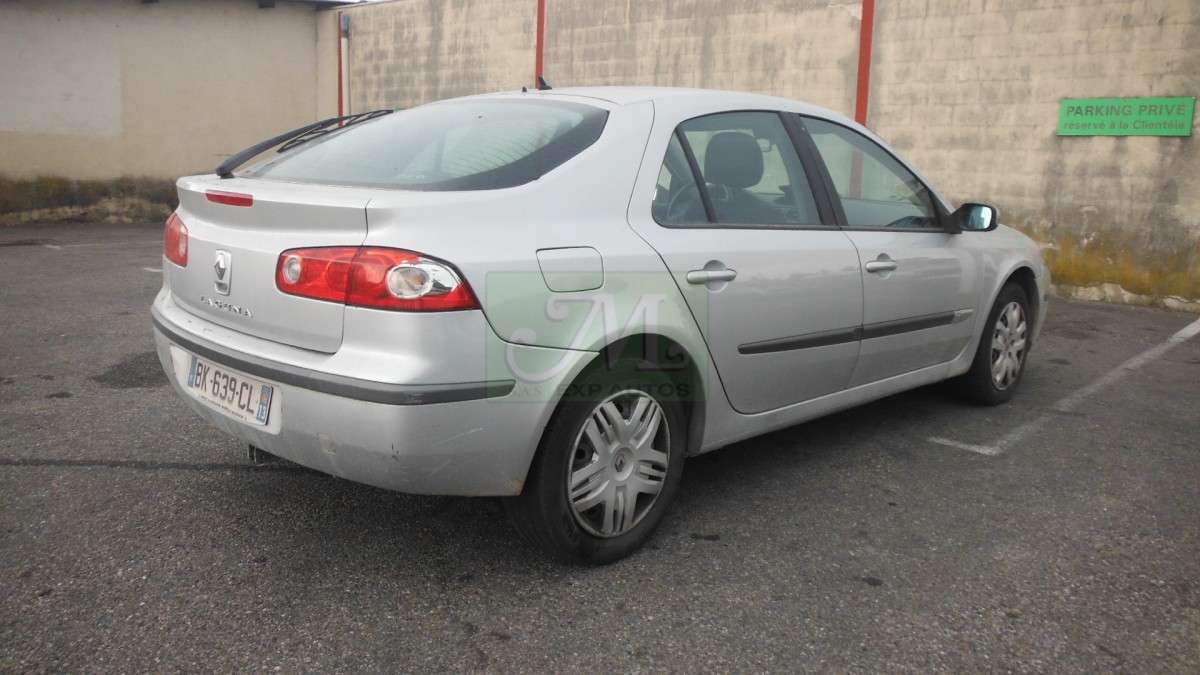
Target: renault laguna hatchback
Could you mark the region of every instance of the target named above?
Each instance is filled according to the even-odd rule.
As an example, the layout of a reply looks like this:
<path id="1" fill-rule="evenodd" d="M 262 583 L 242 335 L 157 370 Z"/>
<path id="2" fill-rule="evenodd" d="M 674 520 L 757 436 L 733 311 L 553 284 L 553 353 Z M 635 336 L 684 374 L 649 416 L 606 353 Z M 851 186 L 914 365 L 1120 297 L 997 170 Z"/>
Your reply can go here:
<path id="1" fill-rule="evenodd" d="M 946 380 L 972 402 L 995 405 L 1012 397 L 1044 317 L 1048 276 L 1036 244 L 1000 223 L 997 209 L 980 203 L 954 207 L 876 135 L 836 113 L 799 102 L 745 93 L 653 88 L 582 88 L 475 96 L 321 122 L 265 142 L 230 159 L 213 174 L 179 179 L 179 207 L 166 223 L 163 286 L 152 307 L 158 354 L 175 390 L 192 410 L 250 447 L 349 480 L 409 493 L 503 497 L 511 520 L 523 537 L 563 560 L 602 563 L 629 556 L 654 534 L 679 487 L 685 458 L 914 387 Z"/>

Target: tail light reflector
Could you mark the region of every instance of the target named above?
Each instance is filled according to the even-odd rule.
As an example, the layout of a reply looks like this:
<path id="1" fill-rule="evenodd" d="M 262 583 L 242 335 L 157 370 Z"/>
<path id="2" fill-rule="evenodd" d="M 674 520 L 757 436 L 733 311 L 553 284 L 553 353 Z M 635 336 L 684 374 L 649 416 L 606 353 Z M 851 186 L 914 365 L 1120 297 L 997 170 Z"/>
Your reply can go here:
<path id="1" fill-rule="evenodd" d="M 450 264 L 407 250 L 376 247 L 323 247 L 283 251 L 277 262 L 276 283 L 279 290 L 288 294 L 356 306 L 401 311 L 442 311 L 478 309 L 479 304 L 468 284 Z"/>
<path id="2" fill-rule="evenodd" d="M 207 200 L 214 203 L 240 207 L 251 207 L 253 204 L 253 196 L 248 194 L 238 193 L 216 190 L 207 190 L 205 193 Z"/>
<path id="3" fill-rule="evenodd" d="M 176 213 L 173 213 L 166 222 L 164 241 L 164 254 L 167 259 L 179 266 L 186 267 L 188 262 L 188 229 Z"/>

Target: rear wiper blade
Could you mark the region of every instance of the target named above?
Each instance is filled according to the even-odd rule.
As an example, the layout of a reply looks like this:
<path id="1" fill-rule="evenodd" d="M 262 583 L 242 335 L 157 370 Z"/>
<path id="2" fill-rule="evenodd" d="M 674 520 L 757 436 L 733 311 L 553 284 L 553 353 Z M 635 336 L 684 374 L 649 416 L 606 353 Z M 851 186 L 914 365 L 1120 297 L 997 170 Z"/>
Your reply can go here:
<path id="1" fill-rule="evenodd" d="M 229 157 L 214 170 L 221 179 L 233 177 L 233 170 L 257 155 L 276 146 L 280 146 L 277 151 L 281 153 L 335 130 L 390 114 L 395 111 L 391 109 L 382 109 L 373 111 L 331 118 L 316 122 L 263 141 L 240 151 Z"/>

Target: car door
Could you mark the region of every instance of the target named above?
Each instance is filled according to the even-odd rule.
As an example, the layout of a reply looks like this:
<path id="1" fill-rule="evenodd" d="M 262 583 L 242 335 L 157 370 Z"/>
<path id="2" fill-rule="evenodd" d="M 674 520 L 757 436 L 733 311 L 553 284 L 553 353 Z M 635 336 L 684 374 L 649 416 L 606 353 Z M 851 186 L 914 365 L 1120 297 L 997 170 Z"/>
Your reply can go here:
<path id="1" fill-rule="evenodd" d="M 844 389 L 849 380 L 857 357 L 862 310 L 862 287 L 856 250 L 846 235 L 835 225 L 827 203 L 823 219 L 810 183 L 780 114 L 773 112 L 747 111 L 704 116 L 682 122 L 671 137 L 657 174 L 658 182 L 652 209 L 630 207 L 630 224 L 663 258 L 704 335 L 723 387 L 733 407 L 741 413 L 763 412 Z"/>
<path id="2" fill-rule="evenodd" d="M 850 128 L 822 119 L 803 117 L 803 124 L 823 164 L 823 172 L 836 196 L 839 219 L 857 249 L 863 277 L 864 305 L 862 343 L 858 361 L 849 385 L 856 386 L 951 361 L 969 344 L 975 324 L 973 314 L 981 288 L 980 265 L 963 237 L 943 230 L 935 200 L 922 181 L 878 143 Z"/>

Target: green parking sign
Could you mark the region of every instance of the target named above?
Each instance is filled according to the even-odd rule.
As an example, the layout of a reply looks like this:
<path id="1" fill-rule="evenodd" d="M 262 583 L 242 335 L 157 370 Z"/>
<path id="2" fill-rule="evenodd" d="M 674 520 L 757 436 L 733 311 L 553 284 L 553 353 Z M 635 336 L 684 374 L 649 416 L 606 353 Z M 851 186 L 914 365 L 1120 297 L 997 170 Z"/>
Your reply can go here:
<path id="1" fill-rule="evenodd" d="M 1065 99 L 1061 101 L 1058 136 L 1191 136 L 1195 104 L 1195 97 L 1174 97 L 1170 98 L 1119 98 Z"/>

